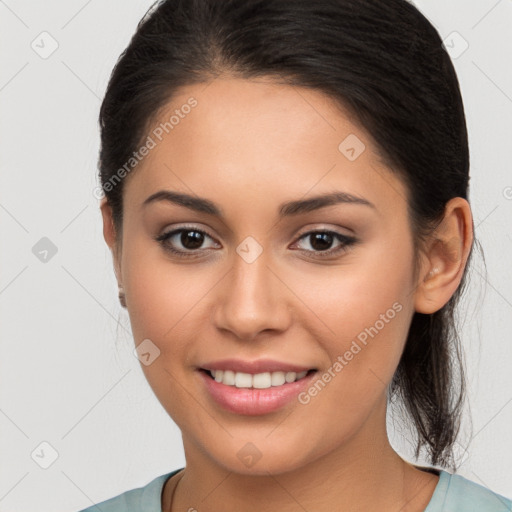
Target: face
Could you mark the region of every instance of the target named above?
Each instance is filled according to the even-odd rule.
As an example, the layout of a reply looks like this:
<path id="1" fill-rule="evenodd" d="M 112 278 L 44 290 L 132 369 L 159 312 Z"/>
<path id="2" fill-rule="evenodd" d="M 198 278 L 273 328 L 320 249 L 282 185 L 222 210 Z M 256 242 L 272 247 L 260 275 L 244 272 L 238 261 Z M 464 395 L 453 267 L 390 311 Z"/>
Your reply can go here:
<path id="1" fill-rule="evenodd" d="M 143 343 L 143 370 L 158 399 L 182 431 L 187 459 L 247 474 L 279 473 L 303 466 L 310 462 L 384 436 L 386 393 L 402 352 L 413 313 L 413 240 L 407 211 L 406 190 L 401 180 L 381 163 L 369 135 L 322 93 L 261 80 L 217 79 L 210 83 L 186 87 L 175 96 L 149 132 L 148 153 L 125 183 L 123 230 L 117 268 L 125 293 L 136 346 Z M 200 368 L 211 368 L 216 361 L 225 370 L 240 368 L 251 375 L 273 370 L 274 375 L 259 377 L 258 386 L 281 382 L 280 370 L 309 370 L 301 380 L 260 389 L 238 388 L 215 381 Z M 221 363 L 228 358 L 248 363 L 264 361 L 262 366 L 236 366 L 235 362 Z M 174 201 L 178 194 L 192 196 L 189 200 Z M 233 376 L 242 387 L 247 376 Z M 331 196 L 331 201 L 313 201 L 320 196 Z M 161 126 L 174 115 L 166 130 Z"/>

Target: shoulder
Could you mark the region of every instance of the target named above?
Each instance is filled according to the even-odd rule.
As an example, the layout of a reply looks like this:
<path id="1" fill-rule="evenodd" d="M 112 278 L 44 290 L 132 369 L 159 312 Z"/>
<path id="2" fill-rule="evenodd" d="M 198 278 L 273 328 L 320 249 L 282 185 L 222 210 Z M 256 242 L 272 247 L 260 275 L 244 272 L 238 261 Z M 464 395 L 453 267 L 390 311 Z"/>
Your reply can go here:
<path id="1" fill-rule="evenodd" d="M 451 474 L 441 469 L 439 481 L 432 498 L 425 512 L 512 512 L 512 501 L 504 496 L 498 494 L 483 486 L 456 474 Z"/>
<path id="2" fill-rule="evenodd" d="M 119 495 L 80 511 L 81 512 L 133 512 L 143 510 L 146 512 L 161 512 L 161 495 L 164 484 L 169 478 L 184 468 L 179 469 L 159 476 L 154 479 L 144 486 L 127 491 Z"/>

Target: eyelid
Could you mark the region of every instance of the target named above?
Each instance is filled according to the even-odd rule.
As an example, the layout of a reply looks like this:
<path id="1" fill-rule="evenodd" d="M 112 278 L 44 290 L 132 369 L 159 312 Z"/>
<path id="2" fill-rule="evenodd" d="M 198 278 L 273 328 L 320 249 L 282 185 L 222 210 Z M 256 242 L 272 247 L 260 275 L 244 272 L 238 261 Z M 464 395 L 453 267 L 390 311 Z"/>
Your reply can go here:
<path id="1" fill-rule="evenodd" d="M 186 229 L 198 231 L 208 234 L 212 238 L 216 238 L 209 232 L 209 228 L 206 228 L 201 225 L 192 223 L 190 224 L 187 223 L 183 224 L 170 225 L 160 230 L 160 235 L 156 236 L 163 236 L 170 233 L 182 230 L 188 230 Z"/>
<path id="2" fill-rule="evenodd" d="M 178 225 L 178 226 L 163 230 L 160 234 L 154 237 L 156 241 L 164 241 L 173 236 L 183 231 L 195 231 L 206 235 L 217 243 L 219 243 L 213 235 L 206 229 L 197 225 Z"/>
<path id="3" fill-rule="evenodd" d="M 343 233 L 340 226 L 331 226 L 323 224 L 310 226 L 302 229 L 294 236 L 298 239 L 307 234 L 318 232 L 329 232 L 338 234 L 343 237 L 351 239 L 352 238 L 357 238 L 353 234 Z M 343 228 L 353 233 L 355 233 L 348 228 Z"/>
<path id="4" fill-rule="evenodd" d="M 203 233 L 207 235 L 211 238 L 215 240 L 217 238 L 211 234 L 208 230 L 198 225 L 190 224 L 184 224 L 164 230 L 160 234 L 155 237 L 155 239 L 160 239 L 169 235 L 172 233 L 174 234 L 177 232 L 188 229 L 197 231 Z M 346 239 L 356 239 L 353 235 L 342 233 L 336 230 L 338 229 L 324 226 L 319 227 L 315 227 L 305 228 L 297 233 L 294 238 L 297 240 L 303 237 L 308 234 L 312 234 L 318 232 L 328 232 L 335 233 Z"/>

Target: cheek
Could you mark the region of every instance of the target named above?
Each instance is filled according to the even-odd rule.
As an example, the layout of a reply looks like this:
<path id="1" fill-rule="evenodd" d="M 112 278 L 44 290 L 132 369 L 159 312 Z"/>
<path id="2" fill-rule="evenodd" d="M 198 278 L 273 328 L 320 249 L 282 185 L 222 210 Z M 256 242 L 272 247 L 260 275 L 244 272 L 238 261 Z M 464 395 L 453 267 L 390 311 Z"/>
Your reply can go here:
<path id="1" fill-rule="evenodd" d="M 141 364 L 142 369 L 149 384 L 165 410 L 171 415 L 178 425 L 183 426 L 180 419 L 189 417 L 190 398 L 183 383 L 188 376 L 186 366 L 191 344 L 208 320 L 201 307 L 204 303 L 205 293 L 216 284 L 212 272 L 204 271 L 200 272 L 192 265 L 178 265 L 170 263 L 159 249 L 155 250 L 149 242 L 140 243 L 133 239 L 126 243 L 123 255 L 123 280 L 126 293 L 130 320 L 135 346 L 148 339 L 157 347 L 158 356 L 149 365 Z"/>
<path id="2" fill-rule="evenodd" d="M 411 291 L 411 248 L 404 246 L 391 251 L 385 243 L 382 249 L 358 255 L 344 266 L 326 268 L 322 273 L 317 270 L 302 273 L 295 290 L 298 296 L 307 304 L 309 312 L 305 309 L 302 318 L 308 319 L 302 324 L 322 346 L 331 363 L 324 376 L 325 388 L 321 382 L 317 387 L 326 395 L 324 400 L 306 396 L 305 401 L 310 398 L 319 415 L 325 413 L 319 410 L 336 402 L 337 408 L 335 414 L 356 419 L 367 413 L 386 389 L 397 367 L 406 339 L 413 311 Z M 316 396 L 317 391 L 312 389 L 312 394 Z"/>
<path id="3" fill-rule="evenodd" d="M 407 310 L 412 303 L 411 258 L 410 248 L 404 245 L 390 250 L 387 243 L 373 245 L 372 250 L 360 250 L 348 255 L 341 265 L 320 267 L 306 264 L 299 269 L 283 269 L 283 273 L 287 272 L 286 280 L 293 283 L 293 291 L 307 305 L 310 312 L 307 317 L 315 316 L 319 324 L 323 324 L 325 333 L 334 340 L 346 341 L 358 335 L 361 331 L 374 325 L 383 314 L 387 333 L 394 329 L 401 333 L 407 322 L 401 322 L 407 315 L 397 313 L 396 309 Z M 378 327 L 382 327 L 382 322 L 378 322 Z M 393 308 L 394 303 L 401 305 Z"/>
<path id="4" fill-rule="evenodd" d="M 201 301 L 207 291 L 214 286 L 216 279 L 212 272 L 207 270 L 199 270 L 197 264 L 177 264 L 170 261 L 157 244 L 142 237 L 134 237 L 126 240 L 123 252 L 123 279 L 132 327 L 136 343 L 145 338 L 161 340 L 172 338 L 179 342 L 179 338 L 175 335 L 187 324 L 188 318 L 200 310 Z"/>

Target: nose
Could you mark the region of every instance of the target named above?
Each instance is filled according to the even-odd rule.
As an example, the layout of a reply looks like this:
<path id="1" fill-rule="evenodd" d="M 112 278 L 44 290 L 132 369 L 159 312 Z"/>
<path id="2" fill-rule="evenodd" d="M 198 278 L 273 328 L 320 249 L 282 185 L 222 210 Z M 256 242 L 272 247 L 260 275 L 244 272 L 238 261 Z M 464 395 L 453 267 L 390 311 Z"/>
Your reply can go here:
<path id="1" fill-rule="evenodd" d="M 213 321 L 218 329 L 231 332 L 238 338 L 244 340 L 254 340 L 262 332 L 275 333 L 283 332 L 290 326 L 291 316 L 289 304 L 291 293 L 275 271 L 269 265 L 263 254 L 250 264 L 235 253 L 232 269 L 222 281 L 222 287 L 217 287 L 218 294 L 215 298 L 215 306 Z"/>

